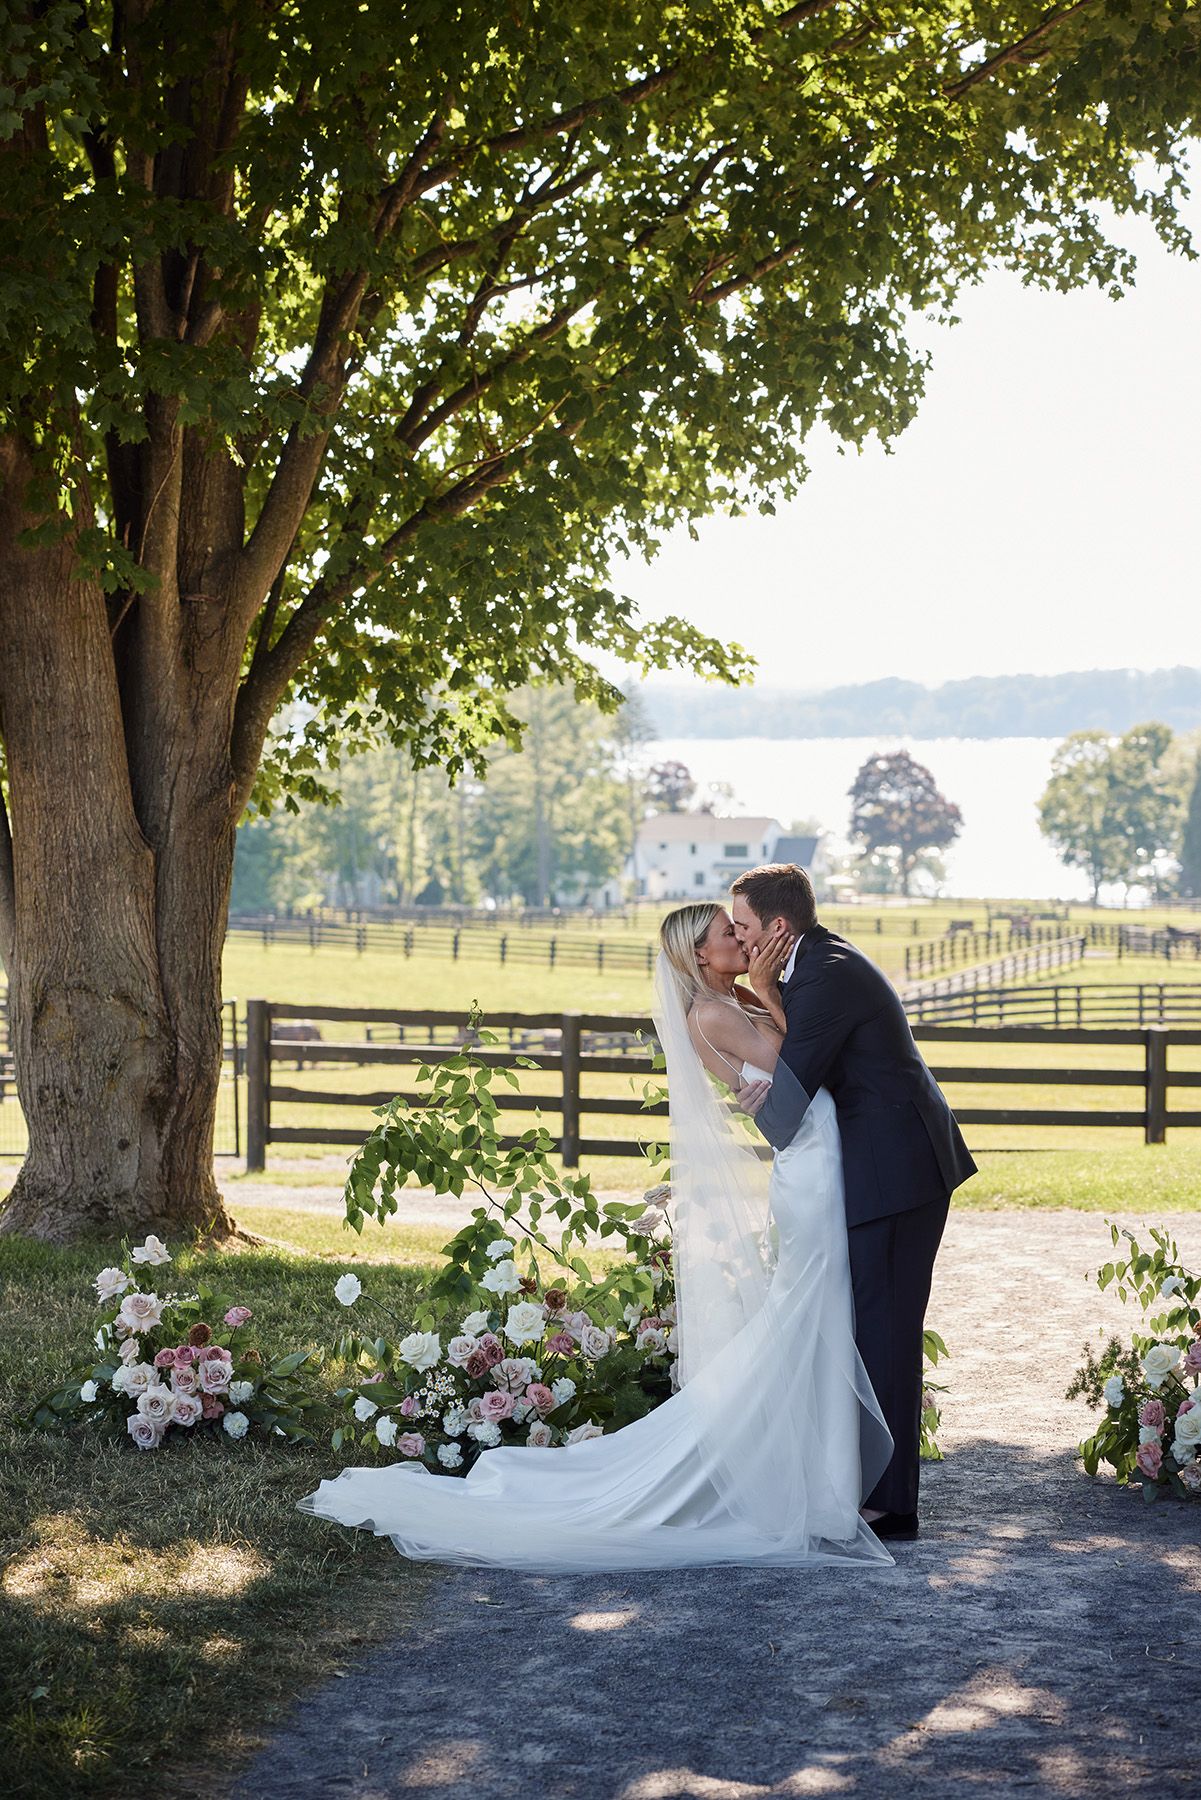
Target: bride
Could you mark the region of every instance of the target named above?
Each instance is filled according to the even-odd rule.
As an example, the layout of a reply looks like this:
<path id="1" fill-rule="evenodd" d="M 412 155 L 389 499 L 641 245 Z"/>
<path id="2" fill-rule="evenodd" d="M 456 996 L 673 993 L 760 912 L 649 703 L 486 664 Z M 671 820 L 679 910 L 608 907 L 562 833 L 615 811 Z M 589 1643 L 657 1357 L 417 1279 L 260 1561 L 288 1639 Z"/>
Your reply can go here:
<path id="1" fill-rule="evenodd" d="M 435 1475 L 416 1462 L 347 1470 L 299 1503 L 309 1513 L 388 1536 L 407 1558 L 557 1572 L 739 1564 L 841 1564 L 876 1568 L 893 1560 L 858 1512 L 891 1455 L 891 1440 L 854 1344 L 839 1135 L 833 1101 L 820 1091 L 790 1144 L 767 1165 L 764 1146 L 718 1086 L 793 1079 L 777 1058 L 784 1027 L 773 980 L 790 946 L 775 942 L 757 954 L 754 995 L 737 982 L 749 964 L 724 907 L 701 902 L 680 907 L 663 920 L 654 1019 L 666 1055 L 671 1115 L 672 1196 L 679 1392 L 612 1435 L 584 1439 L 543 1454 L 519 1445 L 482 1453 L 464 1480 Z"/>

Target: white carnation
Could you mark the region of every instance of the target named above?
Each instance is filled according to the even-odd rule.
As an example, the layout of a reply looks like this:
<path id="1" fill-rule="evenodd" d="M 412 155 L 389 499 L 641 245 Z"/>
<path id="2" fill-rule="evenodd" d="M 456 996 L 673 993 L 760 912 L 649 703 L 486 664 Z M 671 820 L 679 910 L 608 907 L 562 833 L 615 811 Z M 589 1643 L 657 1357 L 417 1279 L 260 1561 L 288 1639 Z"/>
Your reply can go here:
<path id="1" fill-rule="evenodd" d="M 551 1382 L 551 1391 L 557 1406 L 576 1396 L 577 1386 L 572 1378 L 564 1376 Z"/>
<path id="2" fill-rule="evenodd" d="M 243 1438 L 247 1433 L 249 1426 L 249 1421 L 246 1415 L 239 1411 L 225 1413 L 222 1423 L 224 1431 L 235 1440 Z"/>
<path id="3" fill-rule="evenodd" d="M 343 1306 L 350 1307 L 362 1294 L 362 1285 L 358 1277 L 352 1273 L 348 1272 L 342 1275 L 334 1285 L 334 1295 Z"/>
<path id="4" fill-rule="evenodd" d="M 519 1291 L 522 1282 L 513 1259 L 506 1258 L 498 1263 L 482 1277 L 480 1285 L 491 1292 L 501 1296 Z"/>
<path id="5" fill-rule="evenodd" d="M 152 1234 L 147 1236 L 143 1244 L 135 1248 L 131 1254 L 132 1262 L 154 1266 L 165 1264 L 172 1261 L 164 1243 L 156 1236 Z"/>
<path id="6" fill-rule="evenodd" d="M 228 1398 L 233 1405 L 238 1406 L 251 1398 L 254 1392 L 254 1385 L 253 1381 L 239 1380 L 231 1383 L 228 1390 Z"/>
<path id="7" fill-rule="evenodd" d="M 1159 1291 L 1161 1296 L 1169 1296 L 1182 1290 L 1184 1286 L 1184 1282 L 1182 1278 L 1176 1275 L 1170 1275 L 1162 1283 Z"/>
<path id="8" fill-rule="evenodd" d="M 80 1398 L 83 1403 L 90 1404 L 96 1400 L 98 1392 L 97 1383 L 91 1379 L 82 1384 L 80 1392 Z"/>
<path id="9" fill-rule="evenodd" d="M 488 1257 L 495 1262 L 508 1257 L 516 1247 L 514 1242 L 504 1237 L 500 1237 L 488 1244 L 485 1252 Z"/>
<path id="10" fill-rule="evenodd" d="M 1103 1393 L 1106 1404 L 1111 1408 L 1116 1409 L 1120 1407 L 1124 1399 L 1125 1391 L 1123 1377 L 1119 1374 L 1114 1374 L 1104 1384 Z"/>
<path id="11" fill-rule="evenodd" d="M 1180 1360 L 1181 1352 L 1178 1346 L 1170 1344 L 1158 1344 L 1152 1346 L 1142 1357 L 1142 1366 L 1147 1384 L 1153 1389 L 1158 1389 Z"/>
<path id="12" fill-rule="evenodd" d="M 521 1424 L 530 1414 L 536 1410 L 531 1402 L 523 1396 L 519 1396 L 514 1402 L 512 1417 L 515 1423 Z"/>
<path id="13" fill-rule="evenodd" d="M 442 1429 L 450 1437 L 459 1437 L 467 1427 L 469 1416 L 463 1408 L 456 1406 L 447 1410 L 442 1419 Z"/>
<path id="14" fill-rule="evenodd" d="M 447 1469 L 453 1469 L 461 1466 L 463 1461 L 463 1454 L 460 1446 L 456 1443 L 440 1445 L 437 1449 L 437 1458 Z"/>
<path id="15" fill-rule="evenodd" d="M 1139 1444 L 1143 1444 L 1160 1441 L 1160 1431 L 1155 1426 L 1142 1426 L 1139 1431 Z"/>
<path id="16" fill-rule="evenodd" d="M 510 1307 L 503 1329 L 504 1335 L 517 1345 L 542 1337 L 546 1322 L 541 1306 L 528 1302 L 521 1302 Z"/>
<path id="17" fill-rule="evenodd" d="M 367 1397 L 358 1397 L 355 1402 L 353 1408 L 354 1416 L 359 1422 L 364 1423 L 371 1419 L 379 1410 L 378 1406 Z"/>
<path id="18" fill-rule="evenodd" d="M 398 1429 L 396 1421 L 387 1415 L 382 1415 L 376 1420 L 375 1433 L 380 1445 L 387 1448 L 394 1445 Z"/>
<path id="19" fill-rule="evenodd" d="M 430 1332 L 414 1332 L 407 1335 L 397 1346 L 397 1356 L 415 1370 L 424 1371 L 433 1367 L 441 1360 L 442 1348 L 438 1334 Z"/>
<path id="20" fill-rule="evenodd" d="M 482 1420 L 467 1426 L 467 1434 L 472 1437 L 484 1448 L 494 1447 L 501 1442 L 501 1430 L 498 1423 L 488 1420 Z"/>

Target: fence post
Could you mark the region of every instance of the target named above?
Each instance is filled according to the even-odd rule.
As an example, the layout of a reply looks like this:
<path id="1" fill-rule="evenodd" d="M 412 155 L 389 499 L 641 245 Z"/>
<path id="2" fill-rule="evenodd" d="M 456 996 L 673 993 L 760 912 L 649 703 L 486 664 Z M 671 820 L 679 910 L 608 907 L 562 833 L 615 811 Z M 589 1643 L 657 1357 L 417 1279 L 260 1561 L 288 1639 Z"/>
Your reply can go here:
<path id="1" fill-rule="evenodd" d="M 570 1012 L 561 1016 L 562 1098 L 562 1120 L 561 1155 L 564 1168 L 576 1168 L 579 1164 L 580 1123 L 580 1061 L 581 1039 L 580 1013 Z"/>
<path id="2" fill-rule="evenodd" d="M 1148 1027 L 1145 1034 L 1145 1079 L 1146 1091 L 1145 1142 L 1149 1144 L 1166 1142 L 1167 1108 L 1167 1064 L 1168 1030 L 1163 1025 Z"/>
<path id="3" fill-rule="evenodd" d="M 247 1001 L 246 1019 L 247 1125 L 247 1173 L 258 1172 L 265 1168 L 268 1127 L 270 1004 L 261 998 Z"/>

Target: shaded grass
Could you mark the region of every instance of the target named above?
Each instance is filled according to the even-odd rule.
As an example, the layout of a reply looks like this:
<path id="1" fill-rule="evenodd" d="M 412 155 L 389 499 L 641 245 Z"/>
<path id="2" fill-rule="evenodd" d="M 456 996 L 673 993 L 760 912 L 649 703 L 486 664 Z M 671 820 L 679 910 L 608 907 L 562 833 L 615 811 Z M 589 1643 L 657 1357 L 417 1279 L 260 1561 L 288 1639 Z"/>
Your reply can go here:
<path id="1" fill-rule="evenodd" d="M 303 1685 L 327 1675 L 361 1645 L 394 1631 L 409 1617 L 431 1579 L 369 1535 L 342 1532 L 297 1513 L 296 1501 L 339 1465 L 331 1451 L 201 1439 L 148 1454 L 79 1430 L 58 1437 L 28 1432 L 13 1417 L 85 1351 L 96 1323 L 89 1281 L 117 1252 L 112 1244 L 65 1251 L 5 1238 L 0 1243 L 0 1557 L 0 1687 L 10 1699 L 0 1730 L 6 1791 L 35 1800 L 74 1800 L 74 1796 L 211 1795 L 220 1791 L 220 1774 L 248 1750 Z M 346 1315 L 333 1298 L 330 1266 L 270 1250 L 203 1258 L 204 1268 L 254 1309 L 266 1348 L 282 1350 L 329 1338 L 345 1326 Z M 403 1267 L 380 1254 L 369 1285 L 401 1313 L 407 1309 L 424 1273 L 418 1263 Z M 201 1257 L 182 1252 L 171 1271 L 179 1288 L 195 1280 Z"/>

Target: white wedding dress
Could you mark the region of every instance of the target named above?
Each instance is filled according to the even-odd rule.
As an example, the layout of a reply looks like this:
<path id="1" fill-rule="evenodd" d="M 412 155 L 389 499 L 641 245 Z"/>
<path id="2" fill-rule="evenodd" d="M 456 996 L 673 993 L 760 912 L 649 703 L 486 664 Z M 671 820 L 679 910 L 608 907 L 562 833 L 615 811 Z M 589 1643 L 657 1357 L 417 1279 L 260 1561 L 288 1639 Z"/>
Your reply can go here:
<path id="1" fill-rule="evenodd" d="M 775 1157 L 770 1184 L 773 1265 L 762 1306 L 669 1400 L 615 1433 L 556 1448 L 500 1447 L 482 1453 L 464 1479 L 435 1475 L 418 1462 L 348 1469 L 299 1503 L 309 1513 L 388 1537 L 407 1558 L 542 1572 L 607 1571 L 729 1564 L 831 1564 L 874 1569 L 893 1561 L 857 1512 L 891 1455 L 891 1442 L 854 1344 L 839 1134 L 831 1096 L 820 1091 L 789 1146 Z M 746 1079 L 770 1076 L 744 1063 Z"/>

